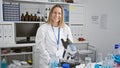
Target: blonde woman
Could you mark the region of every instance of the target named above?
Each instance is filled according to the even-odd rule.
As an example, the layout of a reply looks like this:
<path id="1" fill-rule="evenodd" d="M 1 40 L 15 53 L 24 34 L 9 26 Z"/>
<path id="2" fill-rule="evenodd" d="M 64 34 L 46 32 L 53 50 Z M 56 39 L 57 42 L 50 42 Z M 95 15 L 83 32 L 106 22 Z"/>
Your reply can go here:
<path id="1" fill-rule="evenodd" d="M 36 37 L 36 49 L 39 50 L 39 59 L 40 57 L 39 62 L 40 60 L 39 67 L 42 68 L 49 68 L 50 61 L 54 59 L 56 56 L 57 58 L 57 62 L 60 58 L 61 60 L 63 55 L 64 50 L 63 43 L 62 45 L 61 39 L 67 40 L 65 39 L 69 38 L 72 42 L 73 40 L 73 39 L 70 28 L 64 23 L 64 11 L 62 7 L 60 6 L 62 5 L 57 4 L 53 6 L 49 14 L 49 17 L 47 23 L 44 24 L 40 26 L 37 32 Z"/>

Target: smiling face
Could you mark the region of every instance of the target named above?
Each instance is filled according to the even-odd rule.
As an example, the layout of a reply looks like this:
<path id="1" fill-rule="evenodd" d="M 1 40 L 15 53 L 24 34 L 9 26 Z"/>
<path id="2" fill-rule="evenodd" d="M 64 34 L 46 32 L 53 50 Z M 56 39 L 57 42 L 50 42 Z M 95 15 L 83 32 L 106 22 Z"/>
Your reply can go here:
<path id="1" fill-rule="evenodd" d="M 53 10 L 52 15 L 51 13 L 52 25 L 54 26 L 58 26 L 61 18 L 61 8 L 57 7 L 56 6 Z"/>
<path id="2" fill-rule="evenodd" d="M 65 24 L 64 21 L 64 11 L 61 5 L 57 4 L 52 7 L 50 12 L 49 15 L 47 22 L 49 24 L 51 24 L 56 27 L 59 26 L 62 28 L 63 28 Z"/>

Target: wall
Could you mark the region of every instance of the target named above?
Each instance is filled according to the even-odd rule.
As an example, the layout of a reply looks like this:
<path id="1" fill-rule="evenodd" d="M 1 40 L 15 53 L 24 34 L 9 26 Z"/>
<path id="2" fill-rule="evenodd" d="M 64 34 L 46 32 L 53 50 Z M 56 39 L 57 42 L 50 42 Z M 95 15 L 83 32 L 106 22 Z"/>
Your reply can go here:
<path id="1" fill-rule="evenodd" d="M 115 43 L 119 43 L 120 41 L 120 37 L 119 39 L 120 33 L 119 29 L 120 27 L 119 28 L 120 22 L 120 7 L 119 9 L 120 0 L 79 0 L 79 3 L 84 3 L 86 6 L 86 19 L 85 24 L 86 22 L 86 28 L 87 38 L 90 43 L 90 45 L 94 45 L 96 47 L 97 51 L 103 53 L 104 56 L 107 56 L 107 54 L 113 51 L 113 47 Z M 96 21 L 93 20 L 92 17 L 96 17 Z"/>

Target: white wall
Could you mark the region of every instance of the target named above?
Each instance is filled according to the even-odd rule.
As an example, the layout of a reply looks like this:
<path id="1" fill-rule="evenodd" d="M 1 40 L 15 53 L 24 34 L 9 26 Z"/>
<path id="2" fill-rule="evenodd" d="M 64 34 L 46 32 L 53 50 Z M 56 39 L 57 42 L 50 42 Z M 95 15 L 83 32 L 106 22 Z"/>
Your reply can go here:
<path id="1" fill-rule="evenodd" d="M 96 48 L 98 52 L 102 52 L 105 57 L 108 53 L 109 53 L 113 51 L 113 47 L 115 43 L 120 43 L 120 29 L 119 31 L 120 27 L 120 7 L 119 9 L 120 0 L 79 0 L 79 3 L 84 3 L 86 6 L 86 22 L 87 30 L 86 28 L 87 32 L 86 30 L 87 36 L 87 38 L 90 43 L 90 45 L 94 45 Z M 93 23 L 92 19 L 90 18 L 93 16 L 97 16 L 98 18 L 98 20 L 97 21 Z M 100 26 L 103 20 L 104 19 L 105 19 L 104 25 L 105 25 L 106 28 L 102 28 L 103 26 L 102 27 Z M 101 17 L 104 13 L 106 16 L 105 18 L 102 19 Z"/>

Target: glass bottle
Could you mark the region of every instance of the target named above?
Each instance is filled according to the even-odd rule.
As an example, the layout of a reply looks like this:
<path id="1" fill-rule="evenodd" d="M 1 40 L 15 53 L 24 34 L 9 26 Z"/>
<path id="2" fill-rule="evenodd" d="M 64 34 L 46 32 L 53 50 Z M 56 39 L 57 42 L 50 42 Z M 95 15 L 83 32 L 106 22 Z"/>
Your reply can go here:
<path id="1" fill-rule="evenodd" d="M 40 21 L 42 17 L 42 16 L 39 9 L 38 8 L 37 15 L 37 21 Z"/>
<path id="2" fill-rule="evenodd" d="M 21 16 L 21 21 L 24 21 L 25 16 L 24 16 L 23 12 Z"/>
<path id="3" fill-rule="evenodd" d="M 29 21 L 32 21 L 33 14 L 32 16 L 32 13 L 29 17 Z"/>
<path id="4" fill-rule="evenodd" d="M 30 13 L 26 12 L 25 19 L 25 21 L 28 21 L 29 19 L 29 14 Z"/>
<path id="5" fill-rule="evenodd" d="M 37 21 L 37 18 L 36 13 L 32 18 L 33 21 Z"/>

